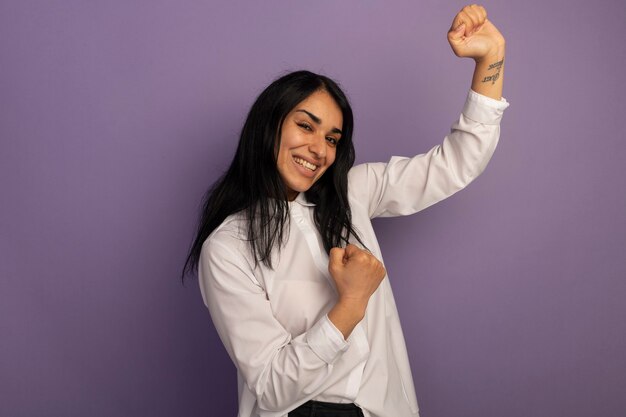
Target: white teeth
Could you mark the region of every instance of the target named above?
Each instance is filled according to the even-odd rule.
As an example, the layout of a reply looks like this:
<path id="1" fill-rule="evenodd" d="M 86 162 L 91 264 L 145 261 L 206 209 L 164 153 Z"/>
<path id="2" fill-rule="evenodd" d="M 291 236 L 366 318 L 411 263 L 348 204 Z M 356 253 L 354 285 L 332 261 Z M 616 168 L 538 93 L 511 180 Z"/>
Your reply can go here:
<path id="1" fill-rule="evenodd" d="M 294 157 L 294 161 L 300 165 L 313 171 L 317 170 L 317 166 L 312 164 L 307 161 L 300 158 Z"/>

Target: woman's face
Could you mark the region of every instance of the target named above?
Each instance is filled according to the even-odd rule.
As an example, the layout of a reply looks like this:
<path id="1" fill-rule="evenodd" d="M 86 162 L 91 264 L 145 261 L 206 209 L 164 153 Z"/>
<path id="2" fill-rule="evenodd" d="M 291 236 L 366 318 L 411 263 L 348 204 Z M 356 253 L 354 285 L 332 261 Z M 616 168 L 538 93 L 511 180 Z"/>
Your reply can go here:
<path id="1" fill-rule="evenodd" d="M 336 147 L 341 137 L 341 129 L 343 122 L 342 111 L 332 97 L 325 90 L 318 90 L 301 102 L 289 113 L 283 121 L 280 146 L 278 151 L 277 168 L 282 179 L 287 188 L 289 201 L 293 201 L 297 197 L 298 193 L 307 191 L 324 173 L 335 160 Z"/>

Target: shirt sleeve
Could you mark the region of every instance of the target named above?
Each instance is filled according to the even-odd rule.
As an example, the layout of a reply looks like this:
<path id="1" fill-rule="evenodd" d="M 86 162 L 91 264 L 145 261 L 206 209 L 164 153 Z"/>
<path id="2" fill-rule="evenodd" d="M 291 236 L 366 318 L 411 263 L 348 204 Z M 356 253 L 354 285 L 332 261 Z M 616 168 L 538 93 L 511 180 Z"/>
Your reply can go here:
<path id="1" fill-rule="evenodd" d="M 293 337 L 274 317 L 265 291 L 256 279 L 247 259 L 236 246 L 235 238 L 218 233 L 207 240 L 202 247 L 198 274 L 200 287 L 205 304 L 208 308 L 217 331 L 230 357 L 244 378 L 249 389 L 256 395 L 258 408 L 268 411 L 289 411 L 314 396 L 332 371 L 334 362 L 350 347 L 338 330 L 325 315 L 303 334 Z"/>
<path id="2" fill-rule="evenodd" d="M 446 135 L 442 143 L 435 146 L 427 152 L 410 158 L 394 156 L 386 163 L 368 163 L 355 166 L 349 172 L 349 194 L 360 204 L 366 203 L 370 218 L 379 217 L 388 217 L 412 214 L 428 207 L 452 195 L 465 187 L 482 173 L 494 152 L 500 137 L 500 123 L 504 110 L 510 105 L 504 97 L 498 100 L 479 94 L 470 89 L 459 119 L 452 124 L 450 133 Z"/>

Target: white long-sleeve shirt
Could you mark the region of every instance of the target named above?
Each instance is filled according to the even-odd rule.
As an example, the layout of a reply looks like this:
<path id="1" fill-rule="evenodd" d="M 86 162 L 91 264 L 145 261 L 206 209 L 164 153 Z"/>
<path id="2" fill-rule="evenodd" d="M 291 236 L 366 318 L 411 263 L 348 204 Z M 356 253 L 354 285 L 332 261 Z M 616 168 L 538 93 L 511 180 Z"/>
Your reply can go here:
<path id="1" fill-rule="evenodd" d="M 284 248 L 272 252 L 273 271 L 260 263 L 256 268 L 246 240 L 246 220 L 239 214 L 229 216 L 204 242 L 199 265 L 199 281 L 203 299 L 210 312 L 215 327 L 238 371 L 239 401 L 239 417 L 286 417 L 289 412 L 308 400 L 347 403 L 353 402 L 362 408 L 365 417 L 406 417 L 419 415 L 409 361 L 389 278 L 384 279 L 369 301 L 365 316 L 346 340 L 326 315 L 337 301 L 337 293 L 328 269 L 328 256 L 315 226 L 313 215 L 314 206 L 301 194 L 289 204 L 290 228 Z M 496 100 L 469 90 L 461 115 L 441 144 L 413 158 L 392 157 L 388 163 L 368 163 L 355 166 L 349 172 L 348 189 L 353 225 L 372 254 L 384 263 L 371 222 L 372 218 L 413 214 L 448 197 L 465 187 L 484 170 L 498 143 L 503 112 L 509 105 L 506 99 Z"/>

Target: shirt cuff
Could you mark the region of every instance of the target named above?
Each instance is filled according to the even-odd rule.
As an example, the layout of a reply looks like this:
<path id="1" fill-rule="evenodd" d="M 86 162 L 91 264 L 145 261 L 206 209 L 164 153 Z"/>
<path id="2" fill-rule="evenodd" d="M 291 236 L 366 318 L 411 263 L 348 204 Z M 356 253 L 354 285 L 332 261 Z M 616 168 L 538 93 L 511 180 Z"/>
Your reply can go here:
<path id="1" fill-rule="evenodd" d="M 504 110 L 511 104 L 503 97 L 499 100 L 494 99 L 478 93 L 470 89 L 467 96 L 462 112 L 467 118 L 483 124 L 496 125 L 500 123 Z"/>
<path id="2" fill-rule="evenodd" d="M 332 324 L 327 315 L 325 315 L 307 331 L 306 340 L 313 351 L 323 360 L 328 364 L 332 364 L 337 360 L 341 353 L 348 349 L 349 343 L 345 341 L 342 333 Z"/>

